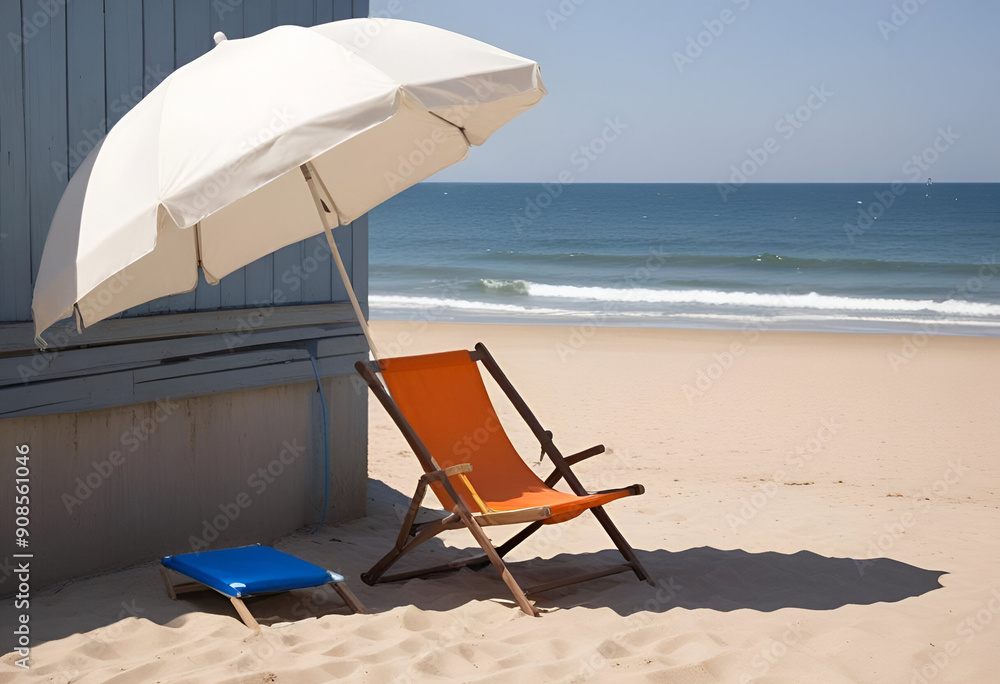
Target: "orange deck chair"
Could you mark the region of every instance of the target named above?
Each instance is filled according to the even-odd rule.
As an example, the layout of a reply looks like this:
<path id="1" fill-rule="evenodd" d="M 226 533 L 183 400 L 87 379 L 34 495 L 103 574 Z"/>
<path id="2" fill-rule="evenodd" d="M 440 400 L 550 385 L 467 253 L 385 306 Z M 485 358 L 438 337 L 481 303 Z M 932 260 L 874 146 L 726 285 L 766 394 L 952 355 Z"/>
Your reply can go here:
<path id="1" fill-rule="evenodd" d="M 526 596 L 568 585 L 631 570 L 639 579 L 654 584 L 634 552 L 601 506 L 619 498 L 644 493 L 642 485 L 590 493 L 584 488 L 569 466 L 605 451 L 602 444 L 565 458 L 498 366 L 481 342 L 472 352 L 465 350 L 356 363 L 356 368 L 402 432 L 424 470 L 393 549 L 361 577 L 369 585 L 418 577 L 468 567 L 478 570 L 492 563 L 523 611 L 531 616 L 540 615 Z M 626 559 L 626 563 L 521 590 L 501 558 L 545 524 L 565 522 L 590 509 Z M 476 362 L 481 362 L 518 411 L 556 468 L 544 482 L 524 463 L 502 428 Z M 486 554 L 420 570 L 382 576 L 398 559 L 442 531 L 467 527 Z M 428 484 L 450 515 L 424 523 L 414 523 Z M 495 548 L 481 528 L 485 526 L 526 523 L 527 527 Z M 574 493 L 565 493 L 552 488 L 563 478 Z"/>

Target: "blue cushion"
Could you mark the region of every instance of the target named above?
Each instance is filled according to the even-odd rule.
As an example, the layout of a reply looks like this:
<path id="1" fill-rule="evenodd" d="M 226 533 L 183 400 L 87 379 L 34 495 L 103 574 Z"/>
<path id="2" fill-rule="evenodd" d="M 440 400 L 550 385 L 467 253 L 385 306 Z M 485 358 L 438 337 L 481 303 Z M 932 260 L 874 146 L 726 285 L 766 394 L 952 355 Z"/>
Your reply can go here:
<path id="1" fill-rule="evenodd" d="M 183 574 L 228 596 L 239 598 L 261 593 L 277 592 L 317 586 L 344 581 L 343 576 L 267 546 L 255 545 L 250 546 L 193 553 L 164 557 L 161 562 L 165 567 Z"/>

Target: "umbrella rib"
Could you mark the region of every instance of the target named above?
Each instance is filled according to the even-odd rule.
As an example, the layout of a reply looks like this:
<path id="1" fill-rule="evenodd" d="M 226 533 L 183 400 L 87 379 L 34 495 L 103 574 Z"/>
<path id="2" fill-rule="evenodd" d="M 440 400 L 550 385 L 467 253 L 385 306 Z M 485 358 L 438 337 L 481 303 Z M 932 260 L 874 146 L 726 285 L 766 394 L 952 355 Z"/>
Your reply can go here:
<path id="1" fill-rule="evenodd" d="M 472 144 L 469 140 L 467 136 L 466 131 L 464 127 L 457 124 L 448 120 L 436 113 L 428 110 L 431 115 L 436 117 L 445 123 L 458 129 L 461 133 L 467 144 L 471 149 Z"/>

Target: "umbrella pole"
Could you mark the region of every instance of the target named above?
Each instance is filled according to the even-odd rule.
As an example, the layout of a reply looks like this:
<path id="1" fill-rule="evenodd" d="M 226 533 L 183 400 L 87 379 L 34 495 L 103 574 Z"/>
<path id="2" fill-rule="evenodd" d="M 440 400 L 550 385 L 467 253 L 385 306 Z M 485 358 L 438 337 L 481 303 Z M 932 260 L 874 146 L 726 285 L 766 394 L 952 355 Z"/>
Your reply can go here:
<path id="1" fill-rule="evenodd" d="M 350 301 L 374 359 L 377 364 L 380 358 L 367 321 L 364 316 L 333 236 L 331 222 L 331 215 L 324 206 L 315 183 L 311 164 L 303 164 L 300 168 L 309 188 L 324 228 L 324 232 L 339 273 L 344 284 Z"/>

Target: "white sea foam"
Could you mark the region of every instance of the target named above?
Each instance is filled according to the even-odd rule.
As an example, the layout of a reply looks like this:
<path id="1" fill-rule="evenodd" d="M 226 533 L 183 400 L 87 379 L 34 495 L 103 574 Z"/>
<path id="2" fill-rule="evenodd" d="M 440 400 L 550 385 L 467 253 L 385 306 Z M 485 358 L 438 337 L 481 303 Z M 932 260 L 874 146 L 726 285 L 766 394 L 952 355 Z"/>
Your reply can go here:
<path id="1" fill-rule="evenodd" d="M 698 311 L 665 311 L 658 307 L 631 308 L 636 305 L 620 308 L 604 304 L 599 308 L 560 308 L 517 305 L 444 298 L 372 295 L 369 299 L 375 317 L 399 315 L 408 312 L 421 312 L 429 316 L 452 315 L 529 321 L 546 319 L 595 323 L 606 325 L 670 326 L 672 322 L 681 326 L 733 328 L 757 327 L 776 330 L 823 329 L 854 331 L 870 326 L 877 331 L 892 331 L 900 328 L 924 331 L 930 329 L 943 333 L 953 330 L 989 330 L 991 335 L 1000 333 L 1000 317 L 974 318 L 941 314 L 920 316 L 917 312 L 909 314 L 892 311 L 825 310 L 759 309 L 748 308 L 742 312 L 712 312 L 703 308 Z"/>
<path id="2" fill-rule="evenodd" d="M 543 316 L 596 319 L 607 322 L 631 320 L 643 324 L 682 319 L 688 320 L 744 322 L 767 321 L 769 326 L 794 326 L 804 323 L 882 323 L 894 325 L 924 325 L 930 322 L 940 325 L 1000 326 L 1000 305 L 951 299 L 946 301 L 834 296 L 817 294 L 779 294 L 706 290 L 660 290 L 645 288 L 614 288 L 540 284 L 522 280 L 483 280 L 479 282 L 484 299 L 506 295 L 499 301 L 480 301 L 458 298 L 393 295 L 371 295 L 370 302 L 373 310 L 464 312 L 469 315 Z"/>
<path id="3" fill-rule="evenodd" d="M 617 288 L 550 285 L 524 282 L 529 295 L 549 299 L 607 302 L 664 304 L 692 304 L 749 307 L 768 309 L 815 309 L 819 310 L 915 313 L 920 312 L 967 316 L 1000 316 L 1000 305 L 951 299 L 943 301 L 888 298 L 869 298 L 822 295 L 814 292 L 807 294 L 778 294 L 747 292 L 727 292 L 712 290 L 658 290 L 642 288 Z"/>
<path id="4" fill-rule="evenodd" d="M 487 291 L 521 295 L 529 295 L 529 283 L 523 280 L 506 280 L 484 279 L 479 281 L 482 288 Z"/>
<path id="5" fill-rule="evenodd" d="M 560 309 L 540 307 L 530 307 L 506 304 L 481 302 L 458 299 L 451 299 L 427 297 L 395 296 L 371 295 L 369 301 L 372 308 L 383 308 L 425 310 L 448 309 L 497 313 L 526 314 L 561 314 L 570 315 L 578 312 Z"/>

